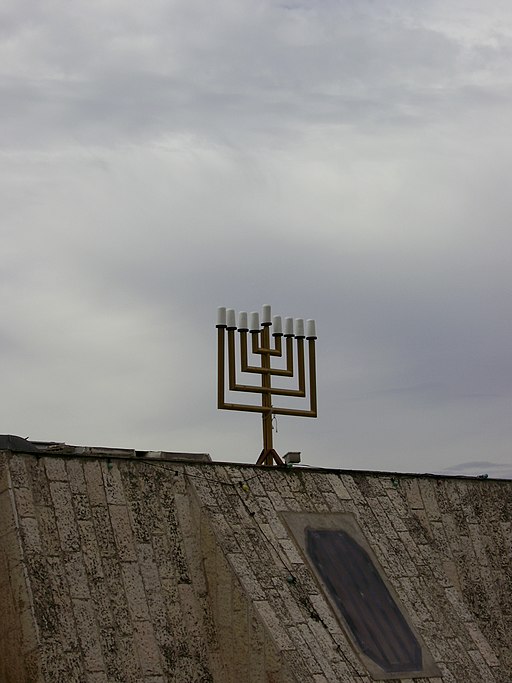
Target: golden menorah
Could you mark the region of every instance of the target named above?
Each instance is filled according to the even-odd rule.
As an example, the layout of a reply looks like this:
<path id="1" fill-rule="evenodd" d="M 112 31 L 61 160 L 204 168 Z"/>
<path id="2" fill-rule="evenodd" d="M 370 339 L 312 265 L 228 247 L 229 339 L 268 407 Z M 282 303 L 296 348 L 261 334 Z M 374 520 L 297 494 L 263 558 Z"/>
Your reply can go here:
<path id="1" fill-rule="evenodd" d="M 263 437 L 263 448 L 256 464 L 261 465 L 283 464 L 282 460 L 273 447 L 273 417 L 277 415 L 288 415 L 308 417 L 317 417 L 316 373 L 316 357 L 315 353 L 316 331 L 315 321 L 299 319 L 287 317 L 283 320 L 281 316 L 272 317 L 270 304 L 262 307 L 262 318 L 260 326 L 259 313 L 239 312 L 238 328 L 234 309 L 219 308 L 217 320 L 218 340 L 218 409 L 255 412 L 262 414 Z M 261 395 L 261 405 L 225 402 L 225 379 L 226 333 L 227 331 L 228 387 L 230 392 L 256 393 Z M 306 379 L 305 339 L 307 343 L 309 386 L 309 409 L 298 409 L 273 405 L 272 396 L 303 398 L 307 396 Z M 237 345 L 241 372 L 261 375 L 260 385 L 238 384 L 237 379 Z M 298 388 L 282 388 L 272 385 L 272 377 L 296 378 Z M 251 353 L 261 361 L 256 365 L 249 365 L 248 334 L 251 334 Z M 272 367 L 272 358 L 284 358 L 284 368 Z M 236 330 L 239 336 L 239 344 L 236 343 Z M 296 348 L 296 363 L 294 359 Z"/>

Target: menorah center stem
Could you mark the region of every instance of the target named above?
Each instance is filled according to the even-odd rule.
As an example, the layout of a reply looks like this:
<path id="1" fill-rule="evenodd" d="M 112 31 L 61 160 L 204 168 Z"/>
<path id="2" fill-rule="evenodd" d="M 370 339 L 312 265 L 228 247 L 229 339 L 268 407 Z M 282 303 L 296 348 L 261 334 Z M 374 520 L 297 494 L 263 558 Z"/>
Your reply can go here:
<path id="1" fill-rule="evenodd" d="M 271 417 L 272 397 L 270 391 L 262 393 L 262 407 L 268 409 L 262 415 L 262 421 L 264 450 L 271 450 L 273 446 L 272 424 Z M 271 356 L 266 350 L 270 348 L 270 331 L 269 327 L 265 325 L 261 332 L 261 346 L 263 350 L 261 354 L 261 368 L 267 370 L 271 368 Z M 262 374 L 262 387 L 265 389 L 271 389 L 271 374 L 267 372 Z"/>

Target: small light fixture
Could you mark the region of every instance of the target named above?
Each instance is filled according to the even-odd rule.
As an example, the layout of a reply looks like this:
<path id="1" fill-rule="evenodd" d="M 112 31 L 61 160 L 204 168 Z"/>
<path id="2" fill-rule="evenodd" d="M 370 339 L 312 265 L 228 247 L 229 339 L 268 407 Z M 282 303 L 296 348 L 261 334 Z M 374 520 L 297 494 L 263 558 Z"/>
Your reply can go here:
<path id="1" fill-rule="evenodd" d="M 287 452 L 284 456 L 284 458 L 285 464 L 290 466 L 294 464 L 299 464 L 301 461 L 301 452 Z"/>

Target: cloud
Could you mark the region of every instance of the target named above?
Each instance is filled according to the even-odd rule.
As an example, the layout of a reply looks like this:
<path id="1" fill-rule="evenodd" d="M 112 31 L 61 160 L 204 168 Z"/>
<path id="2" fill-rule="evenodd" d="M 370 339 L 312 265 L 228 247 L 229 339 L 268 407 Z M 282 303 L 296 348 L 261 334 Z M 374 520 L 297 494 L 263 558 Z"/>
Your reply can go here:
<path id="1" fill-rule="evenodd" d="M 415 10 L 400 2 L 386 9 L 374 5 L 331 2 L 313 8 L 309 5 L 248 2 L 242 8 L 233 2 L 211 3 L 154 3 L 143 11 L 134 3 L 91 3 L 62 6 L 57 14 L 50 6 L 13 4 L 5 19 L 11 29 L 0 46 L 3 100 L 9 103 L 3 114 L 3 144 L 15 146 L 69 144 L 97 145 L 142 144 L 176 133 L 195 134 L 225 144 L 243 146 L 247 141 L 286 138 L 305 126 L 347 125 L 361 128 L 417 126 L 445 116 L 447 107 L 458 116 L 471 98 L 473 107 L 485 108 L 497 84 L 509 89 L 507 70 L 510 46 L 498 17 L 479 26 L 483 13 L 459 10 L 469 30 L 462 34 L 453 23 L 443 22 L 436 2 Z"/>
<path id="2" fill-rule="evenodd" d="M 494 463 L 509 459 L 511 394 L 510 249 L 508 171 L 510 164 L 510 11 L 507 4 L 458 3 L 350 3 L 198 2 L 90 3 L 63 6 L 59 12 L 42 4 L 16 3 L 7 8 L 0 43 L 0 87 L 3 93 L 0 163 L 0 215 L 5 263 L 0 279 L 4 307 L 0 335 L 3 379 L 10 391 L 4 407 L 5 431 L 41 438 L 149 449 L 209 451 L 217 459 L 255 460 L 260 448 L 260 423 L 255 416 L 215 411 L 215 310 L 220 304 L 251 311 L 270 301 L 278 314 L 317 318 L 319 333 L 319 420 L 280 419 L 278 449 L 302 449 L 312 464 L 422 470 L 489 456 Z"/>

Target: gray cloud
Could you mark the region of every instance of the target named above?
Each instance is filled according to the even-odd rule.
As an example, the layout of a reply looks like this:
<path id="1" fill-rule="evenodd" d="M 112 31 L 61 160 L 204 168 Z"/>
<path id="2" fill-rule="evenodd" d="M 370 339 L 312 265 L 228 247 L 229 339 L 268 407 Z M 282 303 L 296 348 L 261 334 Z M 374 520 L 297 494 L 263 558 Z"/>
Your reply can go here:
<path id="1" fill-rule="evenodd" d="M 39 5 L 17 3 L 7 11 L 0 40 L 1 137 L 0 204 L 4 260 L 0 282 L 4 310 L 0 330 L 0 359 L 5 387 L 3 431 L 31 437 L 133 447 L 210 451 L 216 459 L 254 460 L 259 451 L 260 427 L 257 417 L 215 411 L 215 309 L 220 304 L 253 311 L 266 301 L 282 314 L 318 318 L 320 417 L 315 421 L 280 418 L 276 438 L 279 450 L 302 449 L 309 464 L 426 470 L 474 460 L 510 461 L 510 407 L 512 391 L 510 296 L 511 196 L 508 179 L 510 162 L 510 10 L 507 4 L 451 3 L 395 3 L 385 8 L 373 3 L 215 3 L 68 5 L 58 16 Z"/>
<path id="2" fill-rule="evenodd" d="M 68 6 L 57 16 L 49 8 L 15 5 L 6 20 L 11 29 L 4 43 L 4 75 L 0 82 L 6 107 L 3 115 L 4 144 L 27 145 L 66 143 L 110 145 L 145 142 L 176 131 L 194 132 L 230 144 L 241 145 L 257 136 L 286 137 L 294 127 L 340 124 L 371 127 L 416 125 L 459 113 L 469 104 L 484 109 L 496 95 L 496 82 L 510 91 L 507 73 L 510 45 L 499 21 L 465 40 L 440 22 L 434 5 L 429 14 L 395 2 L 394 11 L 369 4 L 325 3 L 316 8 L 298 5 L 286 6 L 273 3 L 249 3 L 242 11 L 230 1 L 212 6 L 200 1 L 172 7 L 155 6 L 145 11 L 119 4 Z M 463 12 L 471 29 L 476 19 Z"/>

